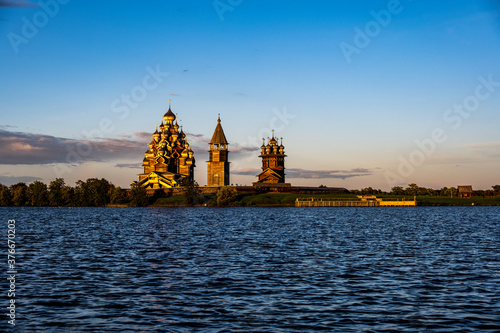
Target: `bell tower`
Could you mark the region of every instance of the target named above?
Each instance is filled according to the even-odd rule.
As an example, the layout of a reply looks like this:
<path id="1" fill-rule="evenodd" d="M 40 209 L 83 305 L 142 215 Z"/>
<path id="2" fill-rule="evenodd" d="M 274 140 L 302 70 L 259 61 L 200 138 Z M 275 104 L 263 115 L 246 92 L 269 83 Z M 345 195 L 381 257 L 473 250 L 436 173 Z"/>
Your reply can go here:
<path id="1" fill-rule="evenodd" d="M 207 186 L 227 186 L 230 182 L 230 171 L 228 157 L 228 143 L 221 125 L 220 115 L 219 113 L 218 122 L 211 140 L 210 142 L 209 159 L 207 162 Z"/>

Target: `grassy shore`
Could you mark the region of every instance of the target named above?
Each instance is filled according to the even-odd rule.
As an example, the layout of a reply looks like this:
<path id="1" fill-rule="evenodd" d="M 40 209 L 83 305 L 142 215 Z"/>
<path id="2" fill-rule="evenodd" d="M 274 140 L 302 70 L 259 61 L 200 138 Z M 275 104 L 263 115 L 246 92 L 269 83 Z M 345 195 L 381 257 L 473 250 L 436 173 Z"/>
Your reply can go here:
<path id="1" fill-rule="evenodd" d="M 334 199 L 356 199 L 358 195 L 349 193 L 341 194 L 319 194 L 315 195 L 307 194 L 283 193 L 264 193 L 260 194 L 245 193 L 237 195 L 236 199 L 233 201 L 232 206 L 294 206 L 296 198 L 311 198 Z M 481 197 L 474 197 L 470 199 L 463 199 L 456 197 L 430 196 L 417 196 L 417 206 L 500 206 L 500 198 L 488 199 Z M 157 199 L 152 206 L 160 207 L 185 206 L 185 198 L 181 195 Z M 211 205 L 215 197 L 215 194 L 205 194 L 200 196 L 200 205 Z M 397 195 L 389 195 L 379 194 L 377 197 L 385 200 L 405 198 L 412 201 L 413 197 Z"/>

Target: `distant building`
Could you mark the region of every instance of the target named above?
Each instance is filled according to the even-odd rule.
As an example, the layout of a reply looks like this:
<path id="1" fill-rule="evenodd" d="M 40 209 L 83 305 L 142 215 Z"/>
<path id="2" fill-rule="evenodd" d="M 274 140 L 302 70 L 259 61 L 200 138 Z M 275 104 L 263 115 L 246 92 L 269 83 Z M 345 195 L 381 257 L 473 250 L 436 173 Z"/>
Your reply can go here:
<path id="1" fill-rule="evenodd" d="M 155 189 L 179 187 L 186 178 L 193 180 L 194 176 L 195 158 L 181 126 L 177 124 L 176 117 L 172 111 L 169 102 L 169 109 L 165 114 L 161 124 L 152 135 L 152 140 L 149 145 L 149 149 L 145 153 L 143 161 L 144 172 L 138 175 L 140 181 L 132 183 L 148 189 Z"/>
<path id="2" fill-rule="evenodd" d="M 274 129 L 273 131 L 273 135 L 266 146 L 263 138 L 263 144 L 261 147 L 261 153 L 260 157 L 262 158 L 262 172 L 257 175 L 258 181 L 254 183 L 254 186 L 259 186 L 265 184 L 281 184 L 290 186 L 290 184 L 285 183 L 285 156 L 284 147 L 282 143 L 282 137 L 281 139 L 281 143 L 278 147 L 276 138 L 274 136 Z"/>
<path id="3" fill-rule="evenodd" d="M 473 194 L 473 191 L 472 186 L 468 185 L 461 185 L 457 186 L 458 190 L 458 194 L 459 198 L 471 198 Z"/>
<path id="4" fill-rule="evenodd" d="M 207 186 L 226 186 L 230 184 L 230 165 L 228 159 L 228 143 L 221 125 L 220 115 L 219 114 L 218 122 L 211 140 L 210 142 L 209 159 L 207 162 Z"/>

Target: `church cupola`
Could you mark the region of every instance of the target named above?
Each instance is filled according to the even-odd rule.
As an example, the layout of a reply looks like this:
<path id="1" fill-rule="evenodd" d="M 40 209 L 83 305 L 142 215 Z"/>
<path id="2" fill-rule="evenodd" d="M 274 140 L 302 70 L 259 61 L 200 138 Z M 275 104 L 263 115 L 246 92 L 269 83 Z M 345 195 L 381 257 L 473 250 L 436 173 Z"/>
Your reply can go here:
<path id="1" fill-rule="evenodd" d="M 158 131 L 158 124 L 154 133 L 153 132 L 153 137 L 155 142 L 159 142 L 160 135 Z"/>
<path id="2" fill-rule="evenodd" d="M 279 147 L 280 151 L 280 154 L 284 154 L 284 147 L 282 143 L 283 139 L 281 136 L 280 141 L 281 139 L 281 143 Z"/>
<path id="3" fill-rule="evenodd" d="M 176 118 L 175 114 L 171 111 L 170 100 L 169 103 L 169 108 L 167 112 L 165 114 L 163 118 L 163 121 L 164 119 L 166 125 L 172 125 Z"/>

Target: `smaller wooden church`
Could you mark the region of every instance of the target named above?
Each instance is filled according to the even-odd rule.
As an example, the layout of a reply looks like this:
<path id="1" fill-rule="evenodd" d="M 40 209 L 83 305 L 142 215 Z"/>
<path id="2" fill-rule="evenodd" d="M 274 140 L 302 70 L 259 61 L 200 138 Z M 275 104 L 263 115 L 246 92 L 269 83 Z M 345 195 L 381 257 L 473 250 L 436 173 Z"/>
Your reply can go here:
<path id="1" fill-rule="evenodd" d="M 278 145 L 278 141 L 274 136 L 274 129 L 273 131 L 272 138 L 268 138 L 268 145 L 265 144 L 265 139 L 263 139 L 263 144 L 261 147 L 261 155 L 258 156 L 262 158 L 262 172 L 257 175 L 258 181 L 253 183 L 254 187 L 276 187 L 275 191 L 280 189 L 277 188 L 291 187 L 290 183 L 285 183 L 285 156 L 284 147 L 282 142 L 283 138 L 279 138 L 281 139 L 280 145 Z"/>

